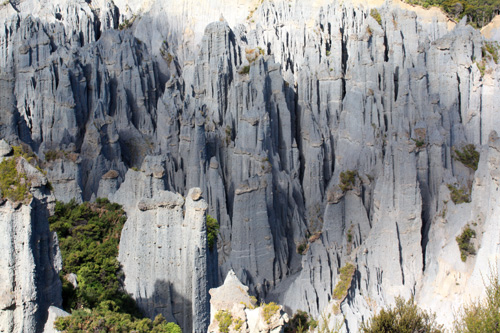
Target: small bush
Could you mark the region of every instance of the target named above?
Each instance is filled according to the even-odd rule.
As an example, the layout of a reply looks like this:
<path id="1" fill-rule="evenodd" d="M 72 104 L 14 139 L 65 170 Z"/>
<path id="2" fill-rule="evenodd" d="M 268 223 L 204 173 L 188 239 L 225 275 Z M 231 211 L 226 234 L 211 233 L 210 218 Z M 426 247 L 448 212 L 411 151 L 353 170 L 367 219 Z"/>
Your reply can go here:
<path id="1" fill-rule="evenodd" d="M 249 74 L 250 67 L 248 64 L 247 66 L 243 66 L 239 72 L 242 75 Z"/>
<path id="2" fill-rule="evenodd" d="M 457 318 L 454 323 L 455 332 L 460 333 L 471 333 L 494 332 L 498 332 L 500 325 L 500 281 L 497 274 L 490 274 L 489 279 L 489 284 L 486 288 L 486 299 L 481 302 L 479 301 L 472 302 L 464 306 L 459 313 L 460 318 Z"/>
<path id="3" fill-rule="evenodd" d="M 218 327 L 220 332 L 223 333 L 227 333 L 229 332 L 229 328 L 231 325 L 233 321 L 232 319 L 232 315 L 227 311 L 219 310 L 215 315 L 216 322 L 217 320 L 219 324 Z"/>
<path id="4" fill-rule="evenodd" d="M 207 241 L 209 249 L 212 251 L 217 241 L 217 238 L 219 230 L 219 225 L 217 220 L 209 215 L 208 214 L 206 218 L 207 236 Z"/>
<path id="5" fill-rule="evenodd" d="M 466 262 L 468 256 L 471 255 L 475 255 L 475 250 L 474 246 L 471 242 L 472 238 L 475 238 L 476 234 L 476 232 L 467 225 L 463 231 L 462 231 L 461 235 L 456 237 L 456 239 L 459 249 L 460 249 L 461 259 L 464 262 Z"/>
<path id="6" fill-rule="evenodd" d="M 265 320 L 267 324 L 270 324 L 270 320 L 272 317 L 272 316 L 276 314 L 280 307 L 276 303 L 272 302 L 263 305 L 262 308 L 263 315 Z"/>
<path id="7" fill-rule="evenodd" d="M 307 252 L 309 246 L 307 242 L 305 241 L 304 241 L 297 245 L 297 249 L 296 249 L 298 254 L 303 255 Z"/>
<path id="8" fill-rule="evenodd" d="M 310 314 L 304 311 L 298 310 L 294 315 L 290 321 L 284 331 L 288 333 L 301 332 L 307 332 L 311 329 L 318 328 L 318 322 L 312 318 Z"/>
<path id="9" fill-rule="evenodd" d="M 340 269 L 340 279 L 334 289 L 333 294 L 334 299 L 341 300 L 343 300 L 347 294 L 348 291 L 351 285 L 353 274 L 354 276 L 355 269 L 356 271 L 355 266 L 351 263 L 347 263 L 345 266 Z"/>
<path id="10" fill-rule="evenodd" d="M 244 322 L 242 319 L 238 318 L 237 318 L 233 320 L 234 324 L 234 330 L 236 331 L 240 331 Z"/>
<path id="11" fill-rule="evenodd" d="M 377 22 L 381 27 L 382 25 L 382 19 L 380 14 L 377 9 L 371 9 L 370 14 Z"/>
<path id="12" fill-rule="evenodd" d="M 356 177 L 358 176 L 358 172 L 355 170 L 348 170 L 340 173 L 340 189 L 344 192 L 349 191 L 347 190 L 352 190 L 355 183 Z"/>
<path id="13" fill-rule="evenodd" d="M 411 139 L 415 142 L 415 146 L 418 148 L 420 148 L 424 146 L 425 145 L 425 141 L 424 140 L 416 139 Z"/>
<path id="14" fill-rule="evenodd" d="M 397 296 L 396 301 L 396 306 L 387 310 L 383 309 L 376 315 L 369 320 L 368 323 L 363 322 L 361 326 L 361 331 L 365 333 L 398 332 L 417 332 L 436 333 L 443 332 L 442 326 L 438 325 L 435 320 L 435 315 L 419 309 L 412 298 L 405 302 L 403 298 Z"/>
<path id="15" fill-rule="evenodd" d="M 475 171 L 477 170 L 480 157 L 480 153 L 478 152 L 473 144 L 468 144 L 460 150 L 456 149 L 454 149 L 454 158 L 459 161 L 464 165 Z"/>
<path id="16" fill-rule="evenodd" d="M 450 195 L 452 200 L 455 204 L 468 203 L 471 201 L 469 191 L 464 187 L 460 187 L 460 188 L 456 185 L 448 184 L 447 186 L 450 191 Z"/>

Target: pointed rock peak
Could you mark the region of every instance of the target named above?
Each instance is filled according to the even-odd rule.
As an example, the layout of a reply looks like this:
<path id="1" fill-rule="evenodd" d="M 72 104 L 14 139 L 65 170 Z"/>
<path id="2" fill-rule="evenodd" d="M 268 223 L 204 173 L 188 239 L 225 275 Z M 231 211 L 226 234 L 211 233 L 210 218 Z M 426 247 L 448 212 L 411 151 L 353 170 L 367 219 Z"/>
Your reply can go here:
<path id="1" fill-rule="evenodd" d="M 466 14 L 459 22 L 457 26 L 458 27 L 465 27 L 467 24 L 468 18 Z"/>

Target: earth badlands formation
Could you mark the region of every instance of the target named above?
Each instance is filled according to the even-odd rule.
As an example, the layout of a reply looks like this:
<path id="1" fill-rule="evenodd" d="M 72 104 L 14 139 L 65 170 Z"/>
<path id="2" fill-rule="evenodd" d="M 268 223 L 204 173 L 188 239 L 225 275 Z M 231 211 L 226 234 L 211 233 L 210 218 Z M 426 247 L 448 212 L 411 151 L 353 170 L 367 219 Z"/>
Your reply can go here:
<path id="1" fill-rule="evenodd" d="M 177 322 L 185 332 L 207 332 L 211 319 L 209 289 L 219 287 L 231 271 L 229 283 L 248 285 L 248 293 L 263 302 L 277 301 L 289 315 L 302 309 L 316 318 L 325 318 L 331 328 L 344 318 L 343 331 L 356 332 L 360 324 L 382 308 L 393 304 L 396 296 L 413 297 L 422 308 L 436 312 L 438 321 L 450 327 L 454 312 L 465 302 L 484 294 L 483 278 L 499 266 L 500 220 L 500 164 L 499 68 L 482 48 L 500 35 L 496 21 L 481 31 L 447 18 L 439 9 L 413 7 L 398 1 L 212 0 L 115 0 L 9 0 L 0 5 L 0 130 L 4 156 L 12 144 L 27 143 L 43 162 L 48 151 L 62 152 L 57 159 L 44 162 L 45 175 L 29 169 L 34 178 L 31 203 L 19 205 L 6 201 L 0 208 L 1 241 L 0 331 L 41 332 L 60 311 L 61 297 L 57 273 L 62 265 L 56 236 L 49 231 L 47 219 L 55 200 L 83 202 L 104 196 L 123 205 L 128 218 L 121 236 L 119 259 L 123 266 L 125 288 L 149 317 L 161 313 L 169 320 Z M 476 230 L 475 254 L 462 261 L 456 239 L 467 225 Z M 345 298 L 337 301 L 332 295 L 342 268 L 350 263 L 356 268 Z M 471 143 L 480 154 L 477 171 L 461 163 L 455 153 Z M 207 213 L 221 224 L 216 249 L 207 249 L 205 219 Z M 470 202 L 454 203 L 452 186 L 470 193 Z M 353 175 L 346 187 L 341 175 Z"/>

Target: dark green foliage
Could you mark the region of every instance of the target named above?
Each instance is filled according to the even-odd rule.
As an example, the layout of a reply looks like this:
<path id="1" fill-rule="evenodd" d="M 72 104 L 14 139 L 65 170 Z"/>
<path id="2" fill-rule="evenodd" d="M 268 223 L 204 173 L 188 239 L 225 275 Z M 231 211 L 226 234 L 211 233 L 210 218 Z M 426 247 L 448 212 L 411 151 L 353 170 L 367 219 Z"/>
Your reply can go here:
<path id="1" fill-rule="evenodd" d="M 219 230 L 219 225 L 216 219 L 212 217 L 208 214 L 206 218 L 207 234 L 207 240 L 209 249 L 212 250 L 216 244 Z"/>
<path id="2" fill-rule="evenodd" d="M 311 317 L 308 313 L 304 311 L 298 310 L 289 322 L 285 330 L 286 333 L 296 333 L 307 332 L 311 329 L 318 328 L 318 322 Z"/>
<path id="3" fill-rule="evenodd" d="M 500 332 L 500 283 L 498 275 L 492 273 L 489 278 L 489 284 L 486 288 L 486 299 L 481 302 L 473 302 L 463 307 L 459 313 L 460 318 L 455 321 L 454 328 L 457 333 L 472 333 L 495 332 Z"/>
<path id="4" fill-rule="evenodd" d="M 461 259 L 464 263 L 465 262 L 468 256 L 471 255 L 475 255 L 475 250 L 474 246 L 471 242 L 472 238 L 475 238 L 476 234 L 475 230 L 472 229 L 467 225 L 463 231 L 462 231 L 461 235 L 456 237 L 456 239 L 461 255 Z"/>
<path id="5" fill-rule="evenodd" d="M 365 333 L 410 333 L 417 332 L 436 333 L 444 331 L 442 327 L 435 322 L 435 314 L 428 313 L 419 309 L 412 298 L 405 302 L 403 298 L 397 296 L 396 301 L 396 306 L 393 308 L 383 309 L 376 315 L 369 320 L 368 323 L 363 322 L 361 326 L 361 331 Z"/>
<path id="6" fill-rule="evenodd" d="M 125 213 L 120 205 L 98 198 L 95 203 L 88 203 L 78 204 L 73 200 L 68 203 L 56 202 L 55 213 L 49 220 L 51 230 L 57 232 L 63 261 L 63 269 L 61 273 L 63 286 L 63 307 L 68 311 L 73 312 L 71 316 L 58 319 L 55 325 L 57 329 L 67 332 L 95 331 L 102 332 L 158 332 L 181 333 L 180 327 L 172 323 L 166 323 L 163 317 L 156 317 L 153 323 L 150 319 L 141 319 L 142 315 L 131 297 L 123 291 L 120 280 L 121 276 L 120 266 L 117 259 L 119 242 L 122 228 L 126 220 Z M 70 273 L 78 274 L 78 288 L 75 288 L 63 277 Z"/>
<path id="7" fill-rule="evenodd" d="M 355 180 L 359 173 L 355 170 L 346 170 L 348 171 L 341 172 L 340 177 L 340 185 L 339 183 L 340 189 L 344 192 L 345 192 L 352 189 L 355 184 Z"/>
<path id="8" fill-rule="evenodd" d="M 370 14 L 377 22 L 381 27 L 382 25 L 382 19 L 380 14 L 377 9 L 371 9 Z"/>
<path id="9" fill-rule="evenodd" d="M 247 66 L 242 67 L 242 68 L 239 73 L 243 75 L 245 74 L 249 74 L 250 66 L 247 65 Z"/>
<path id="10" fill-rule="evenodd" d="M 464 187 L 460 187 L 460 188 L 456 185 L 448 184 L 447 186 L 450 191 L 450 195 L 453 202 L 456 204 L 466 203 L 470 202 L 470 195 L 468 190 Z"/>
<path id="11" fill-rule="evenodd" d="M 420 148 L 424 146 L 425 145 L 425 141 L 424 140 L 416 139 L 411 139 L 415 142 L 415 146 L 418 148 Z"/>
<path id="12" fill-rule="evenodd" d="M 461 149 L 462 150 L 454 149 L 454 158 L 459 161 L 464 165 L 475 171 L 477 170 L 480 156 L 480 153 L 476 150 L 474 145 L 472 144 L 468 144 Z"/>
<path id="13" fill-rule="evenodd" d="M 167 323 L 161 313 L 152 322 L 150 318 L 139 319 L 135 318 L 129 314 L 119 312 L 119 309 L 113 301 L 106 301 L 101 303 L 98 307 L 92 310 L 82 309 L 73 311 L 71 316 L 63 318 L 58 318 L 55 323 L 55 328 L 60 331 L 67 332 L 121 332 L 125 333 L 134 331 L 138 333 L 154 332 L 155 333 L 182 333 L 180 327 L 173 323 Z"/>
<path id="14" fill-rule="evenodd" d="M 65 300 L 65 310 L 81 308 L 94 308 L 104 301 L 112 300 L 121 311 L 139 315 L 134 303 L 130 297 L 122 291 L 119 279 L 120 273 L 120 265 L 116 258 L 118 253 L 118 246 L 122 228 L 126 220 L 126 216 L 120 205 L 111 203 L 106 199 L 97 199 L 96 204 L 88 203 L 78 204 L 73 200 L 67 204 L 56 202 L 55 213 L 49 220 L 51 230 L 57 232 L 64 264 L 61 276 L 71 273 L 77 274 L 79 287 L 72 291 L 72 286 L 63 281 L 64 291 L 67 296 Z"/>
<path id="15" fill-rule="evenodd" d="M 405 0 L 407 3 L 420 5 L 424 7 L 436 6 L 441 8 L 450 16 L 460 19 L 467 15 L 468 17 L 468 22 L 475 27 L 482 27 L 488 24 L 492 20 L 495 15 L 499 14 L 500 10 L 500 0 Z"/>
<path id="16" fill-rule="evenodd" d="M 298 254 L 303 255 L 307 252 L 309 246 L 307 242 L 308 241 L 304 241 L 298 245 L 296 249 Z"/>
<path id="17" fill-rule="evenodd" d="M 340 279 L 337 283 L 333 292 L 333 298 L 339 300 L 343 300 L 347 294 L 348 291 L 351 285 L 352 279 L 356 269 L 354 265 L 350 263 L 348 263 L 340 269 Z"/>

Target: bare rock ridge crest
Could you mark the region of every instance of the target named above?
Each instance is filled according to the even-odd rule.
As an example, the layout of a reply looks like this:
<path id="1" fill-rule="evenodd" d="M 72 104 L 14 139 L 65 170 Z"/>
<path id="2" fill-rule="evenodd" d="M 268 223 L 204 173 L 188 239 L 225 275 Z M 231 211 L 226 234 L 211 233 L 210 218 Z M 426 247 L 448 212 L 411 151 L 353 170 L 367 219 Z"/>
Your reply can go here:
<path id="1" fill-rule="evenodd" d="M 124 266 L 125 286 L 148 316 L 162 313 L 188 331 L 205 332 L 210 322 L 208 289 L 219 286 L 230 270 L 261 301 L 281 303 L 289 314 L 301 309 L 318 318 L 324 313 L 338 313 L 330 319 L 332 325 L 341 317 L 346 319 L 345 330 L 356 332 L 360 321 L 394 301 L 395 296 L 414 296 L 420 306 L 437 312 L 439 322 L 451 325 L 453 312 L 463 302 L 484 292 L 482 277 L 492 265 L 499 266 L 498 176 L 500 118 L 497 114 L 500 96 L 499 67 L 483 48 L 500 34 L 494 22 L 481 33 L 462 22 L 454 23 L 437 9 L 426 10 L 394 1 L 190 1 L 51 1 L 19 0 L 0 6 L 0 136 L 11 142 L 25 141 L 42 160 L 51 151 L 45 170 L 58 200 L 89 200 L 104 196 L 123 205 L 129 218 L 121 235 L 120 260 Z M 475 227 L 477 254 L 463 262 L 455 239 L 467 225 Z M 219 220 L 220 230 L 216 251 L 207 250 L 204 217 L 207 213 Z M 341 268 L 350 263 L 355 267 L 352 282 L 342 300 L 333 299 Z M 455 152 L 472 143 L 480 154 L 477 171 L 459 162 Z M 454 203 L 452 188 L 464 189 L 471 202 Z M 0 315 L 15 316 L 8 301 Z M 206 201 L 194 199 L 199 190 Z M 20 221 L 4 225 L 17 228 Z"/>

